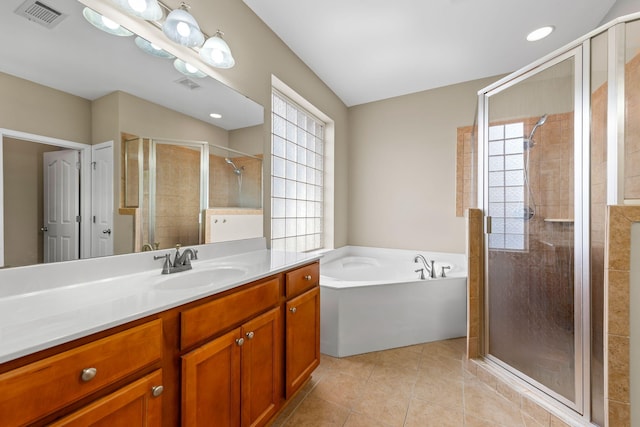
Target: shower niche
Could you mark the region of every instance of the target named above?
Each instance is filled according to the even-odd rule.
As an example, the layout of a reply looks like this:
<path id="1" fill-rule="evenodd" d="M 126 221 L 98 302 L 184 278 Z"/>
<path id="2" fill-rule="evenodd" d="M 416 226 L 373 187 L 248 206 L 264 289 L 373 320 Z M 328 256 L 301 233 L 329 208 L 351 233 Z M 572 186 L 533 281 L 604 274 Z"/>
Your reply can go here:
<path id="1" fill-rule="evenodd" d="M 249 154 L 226 147 L 199 141 L 183 141 L 141 137 L 123 133 L 121 167 L 123 171 L 121 187 L 120 215 L 133 215 L 132 252 L 171 248 L 178 244 L 184 246 L 250 238 L 263 236 L 262 193 L 262 154 Z"/>

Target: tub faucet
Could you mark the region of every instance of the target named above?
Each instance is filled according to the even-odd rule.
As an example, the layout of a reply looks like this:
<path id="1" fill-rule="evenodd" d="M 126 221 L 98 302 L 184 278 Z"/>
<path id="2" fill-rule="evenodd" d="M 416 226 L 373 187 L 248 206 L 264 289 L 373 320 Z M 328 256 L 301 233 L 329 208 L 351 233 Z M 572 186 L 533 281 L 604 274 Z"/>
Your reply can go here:
<path id="1" fill-rule="evenodd" d="M 423 255 L 419 254 L 414 258 L 414 263 L 418 263 L 420 259 L 422 261 L 428 274 L 430 278 L 436 278 L 437 276 L 434 265 L 435 261 L 434 260 L 430 260 L 428 264 L 427 260 L 426 260 Z"/>

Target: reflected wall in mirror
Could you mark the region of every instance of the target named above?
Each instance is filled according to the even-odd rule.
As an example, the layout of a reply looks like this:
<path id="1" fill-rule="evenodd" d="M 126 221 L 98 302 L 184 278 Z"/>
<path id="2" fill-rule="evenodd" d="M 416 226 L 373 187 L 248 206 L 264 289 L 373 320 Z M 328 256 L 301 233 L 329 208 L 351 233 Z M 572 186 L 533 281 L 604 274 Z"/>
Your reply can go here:
<path id="1" fill-rule="evenodd" d="M 82 16 L 83 4 L 75 0 L 42 0 L 43 4 L 62 13 L 63 17 L 55 27 L 47 28 L 14 13 L 24 0 L 5 0 L 0 5 L 0 54 L 4 60 L 0 63 L 0 128 L 89 145 L 110 141 L 121 142 L 121 134 L 160 137 L 170 140 L 197 140 L 241 151 L 261 158 L 263 143 L 262 125 L 264 118 L 263 108 L 251 100 L 209 77 L 186 80 L 169 61 L 146 54 L 136 46 L 132 37 L 115 37 L 95 29 Z M 110 227 L 114 254 L 122 254 L 141 249 L 144 243 L 135 233 L 137 217 L 132 214 L 132 209 L 150 209 L 140 205 L 144 197 L 144 186 L 121 195 L 124 173 L 144 173 L 144 168 L 134 171 L 130 166 L 136 146 L 126 146 L 126 153 L 131 156 L 126 165 L 115 160 L 113 170 L 113 223 Z M 27 239 L 24 234 L 12 233 L 19 228 L 12 219 L 22 215 L 10 210 L 16 208 L 11 192 L 4 191 L 0 200 L 0 267 L 32 264 L 42 262 L 42 235 Z M 6 160 L 0 164 L 4 184 L 12 182 L 17 173 L 7 165 L 7 147 L 15 151 L 15 143 L 5 142 L 3 151 Z M 79 241 L 81 258 L 91 256 L 91 237 L 81 224 Z M 90 203 L 91 194 L 89 189 L 81 208 L 84 221 L 92 217 L 92 207 L 100 203 Z M 208 241 L 203 236 L 204 226 L 197 213 L 194 218 L 198 241 Z M 258 204 L 255 190 L 245 203 L 252 207 L 261 207 L 261 190 Z M 250 168 L 243 163 L 247 172 L 243 177 L 243 188 L 254 188 L 248 177 Z M 185 187 L 186 169 L 177 172 L 181 189 Z M 114 159 L 121 159 L 121 143 L 113 146 Z M 200 214 L 210 205 L 201 198 L 197 201 Z M 27 152 L 41 152 L 46 148 L 31 149 L 26 144 L 18 149 Z M 22 161 L 37 165 L 40 154 L 32 158 L 23 157 Z M 40 180 L 30 175 L 21 185 Z M 209 116 L 213 112 L 222 113 L 222 119 L 214 119 Z M 91 154 L 82 165 L 89 168 Z M 172 168 L 162 168 L 170 177 Z M 164 37 L 159 30 L 154 29 L 158 38 Z M 40 191 L 25 189 L 24 194 Z M 9 247 L 13 258 L 8 260 Z M 239 199 L 229 204 L 243 203 Z"/>

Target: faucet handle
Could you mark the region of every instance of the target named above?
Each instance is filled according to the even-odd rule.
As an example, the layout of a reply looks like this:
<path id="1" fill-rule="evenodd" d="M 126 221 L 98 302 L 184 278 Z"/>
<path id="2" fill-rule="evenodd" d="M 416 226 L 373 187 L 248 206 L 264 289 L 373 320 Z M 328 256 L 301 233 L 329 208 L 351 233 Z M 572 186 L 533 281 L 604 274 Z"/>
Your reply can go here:
<path id="1" fill-rule="evenodd" d="M 419 268 L 421 269 L 416 269 L 415 272 L 420 272 L 420 280 L 425 280 L 426 278 L 424 272 L 424 268 Z"/>
<path id="2" fill-rule="evenodd" d="M 446 278 L 447 277 L 445 273 L 445 269 L 451 269 L 451 266 L 442 266 L 441 269 L 441 276 L 442 278 Z"/>
<path id="3" fill-rule="evenodd" d="M 164 259 L 164 262 L 161 274 L 169 274 L 172 266 L 170 259 L 170 255 L 171 254 L 167 253 L 163 255 L 154 256 L 154 260 Z"/>

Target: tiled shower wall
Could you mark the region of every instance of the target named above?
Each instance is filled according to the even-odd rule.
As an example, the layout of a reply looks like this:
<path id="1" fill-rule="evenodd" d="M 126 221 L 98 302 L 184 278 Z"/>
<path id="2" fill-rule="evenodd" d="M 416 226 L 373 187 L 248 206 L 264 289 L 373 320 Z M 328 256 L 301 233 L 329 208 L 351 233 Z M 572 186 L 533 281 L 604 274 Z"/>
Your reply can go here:
<path id="1" fill-rule="evenodd" d="M 244 168 L 242 171 L 241 185 L 238 175 L 233 172 L 233 168 L 225 162 L 225 157 L 210 154 L 209 159 L 209 208 L 229 207 L 258 209 L 262 207 L 262 163 L 261 159 L 240 156 L 232 158 L 233 163 L 240 169 Z"/>

